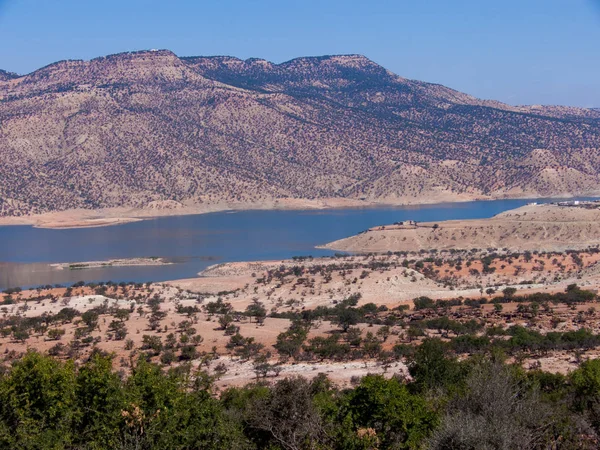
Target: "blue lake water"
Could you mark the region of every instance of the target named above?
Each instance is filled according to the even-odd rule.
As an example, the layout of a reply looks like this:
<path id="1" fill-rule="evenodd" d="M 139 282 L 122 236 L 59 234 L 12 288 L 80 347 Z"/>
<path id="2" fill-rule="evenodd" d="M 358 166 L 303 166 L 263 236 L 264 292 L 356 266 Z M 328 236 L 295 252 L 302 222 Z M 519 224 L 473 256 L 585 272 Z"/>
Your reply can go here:
<path id="1" fill-rule="evenodd" d="M 315 246 L 355 234 L 370 227 L 404 220 L 431 221 L 491 217 L 503 211 L 524 205 L 532 200 L 498 200 L 397 207 L 323 210 L 223 212 L 199 215 L 166 217 L 109 227 L 60 230 L 38 229 L 28 226 L 0 226 L 0 289 L 19 286 L 36 286 L 42 284 L 64 284 L 80 281 L 161 281 L 192 277 L 208 266 L 222 262 L 289 258 L 293 256 L 314 256 L 331 255 L 331 251 L 315 249 Z M 177 263 L 166 266 L 113 267 L 81 270 L 49 270 L 46 264 L 53 262 L 75 262 L 153 256 L 167 257 Z"/>

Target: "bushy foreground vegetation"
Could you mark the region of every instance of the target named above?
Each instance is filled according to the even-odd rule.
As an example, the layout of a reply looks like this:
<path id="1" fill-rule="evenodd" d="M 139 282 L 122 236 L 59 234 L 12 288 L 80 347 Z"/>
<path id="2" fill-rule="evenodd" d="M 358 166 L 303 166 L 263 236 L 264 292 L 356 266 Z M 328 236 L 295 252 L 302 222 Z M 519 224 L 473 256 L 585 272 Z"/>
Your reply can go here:
<path id="1" fill-rule="evenodd" d="M 4 369 L 0 378 L 0 448 L 15 449 L 393 449 L 411 448 L 452 449 L 597 448 L 600 429 L 600 360 L 587 361 L 567 377 L 536 371 L 525 371 L 517 366 L 507 364 L 501 354 L 496 352 L 460 361 L 450 356 L 439 339 L 426 339 L 408 359 L 411 380 L 372 374 L 356 381 L 352 389 L 339 389 L 321 373 L 312 380 L 301 378 L 282 379 L 272 384 L 256 383 L 215 394 L 210 376 L 186 364 L 166 371 L 140 357 L 127 375 L 114 371 L 110 355 L 96 351 L 80 366 L 31 351 Z"/>
<path id="2" fill-rule="evenodd" d="M 597 327 L 582 328 L 595 313 L 596 294 L 571 284 L 564 293 L 519 295 L 510 287 L 494 298 L 439 300 L 417 297 L 414 312 L 403 306 L 391 309 L 371 303 L 360 305 L 358 293 L 327 307 L 271 313 L 257 300 L 241 312 L 222 299 L 175 306 L 183 322 L 168 324 L 160 295 L 147 293 L 145 299 L 125 285 L 117 291 L 139 300 L 138 307 L 123 308 L 105 303 L 81 313 L 65 304 L 56 313 L 30 317 L 6 314 L 0 321 L 0 336 L 22 345 L 33 332 L 49 341 L 60 341 L 67 323 L 76 327 L 71 343 L 51 346 L 48 354 L 5 352 L 10 365 L 0 366 L 0 449 L 327 449 L 445 449 L 598 448 L 600 431 L 600 360 L 587 361 L 567 377 L 534 370 L 524 371 L 523 360 L 557 351 L 569 351 L 581 363 L 585 352 L 600 345 Z M 386 374 L 352 379 L 352 388 L 337 387 L 323 375 L 309 379 L 280 377 L 281 366 L 325 360 L 338 362 L 340 369 L 350 360 L 377 361 L 373 369 Z M 236 369 L 223 363 L 233 357 L 242 362 L 252 361 L 257 380 L 250 385 L 218 391 L 215 378 Z M 241 336 L 239 324 L 247 320 L 258 328 L 271 317 L 291 318 L 289 326 L 267 347 L 250 336 Z M 208 316 L 229 340 L 224 349 L 203 345 L 194 325 L 200 314 Z M 134 348 L 126 323 L 134 313 L 148 320 L 139 348 Z M 111 357 L 96 346 L 105 339 L 123 342 L 129 356 Z M 555 329 L 560 317 L 551 315 L 558 305 L 571 313 L 575 327 Z M 392 373 L 393 362 L 403 361 L 408 365 L 410 378 Z M 322 335 L 308 334 L 324 320 L 338 326 Z M 532 326 L 542 315 L 551 323 L 543 332 Z M 489 301 L 487 319 L 477 313 Z M 97 332 L 100 322 L 106 323 L 104 336 Z M 45 302 L 40 296 L 29 302 Z"/>

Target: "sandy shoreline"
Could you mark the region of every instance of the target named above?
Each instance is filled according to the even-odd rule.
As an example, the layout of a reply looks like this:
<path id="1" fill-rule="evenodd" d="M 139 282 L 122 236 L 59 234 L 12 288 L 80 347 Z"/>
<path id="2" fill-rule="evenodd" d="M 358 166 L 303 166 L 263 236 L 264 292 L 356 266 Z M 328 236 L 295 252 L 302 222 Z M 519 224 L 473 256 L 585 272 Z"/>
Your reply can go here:
<path id="1" fill-rule="evenodd" d="M 249 203 L 239 204 L 226 202 L 201 205 L 179 205 L 175 206 L 171 203 L 162 204 L 158 203 L 149 208 L 127 208 L 123 207 L 92 210 L 78 209 L 45 213 L 35 215 L 15 217 L 0 217 L 0 226 L 19 225 L 31 225 L 37 228 L 56 229 L 84 228 L 120 225 L 137 221 L 172 216 L 194 215 L 219 212 L 232 211 L 267 210 L 310 210 L 356 208 L 398 207 L 455 203 L 461 203 L 473 201 L 489 201 L 506 199 L 515 200 L 536 199 L 528 195 L 497 198 L 488 196 L 472 195 L 473 196 L 447 197 L 420 199 L 399 199 L 395 201 L 386 201 L 378 202 L 354 199 L 334 198 L 313 200 L 303 199 L 282 199 L 257 203 Z M 571 198 L 575 196 L 557 196 L 551 198 Z"/>
<path id="2" fill-rule="evenodd" d="M 259 203 L 242 204 L 220 203 L 202 205 L 158 207 L 148 208 L 111 208 L 92 210 L 78 209 L 45 213 L 36 215 L 16 217 L 0 217 L 0 226 L 21 225 L 31 225 L 37 228 L 58 229 L 97 227 L 123 224 L 143 220 L 165 217 L 203 214 L 229 211 L 233 212 L 257 210 L 310 210 L 356 208 L 370 208 L 427 204 L 445 203 L 450 201 L 437 199 L 425 200 L 417 202 L 380 203 L 351 199 L 335 198 L 333 199 L 305 200 L 301 199 L 284 199 Z M 457 202 L 480 200 L 486 200 L 487 198 L 472 198 L 467 199 L 456 199 Z"/>
<path id="3" fill-rule="evenodd" d="M 122 218 L 109 218 L 89 219 L 85 219 L 68 221 L 46 222 L 32 225 L 34 228 L 57 229 L 93 228 L 119 225 L 141 221 L 144 219 L 136 218 L 124 217 Z"/>

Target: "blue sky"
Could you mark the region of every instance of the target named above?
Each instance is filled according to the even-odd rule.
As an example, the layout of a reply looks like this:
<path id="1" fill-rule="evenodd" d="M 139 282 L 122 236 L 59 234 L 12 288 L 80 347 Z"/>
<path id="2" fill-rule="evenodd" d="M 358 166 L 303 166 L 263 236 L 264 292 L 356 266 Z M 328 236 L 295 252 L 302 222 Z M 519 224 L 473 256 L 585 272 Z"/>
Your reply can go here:
<path id="1" fill-rule="evenodd" d="M 21 73 L 27 73 L 52 62 L 64 59 L 86 59 L 117 52 L 154 48 L 169 48 L 180 56 L 225 54 L 243 58 L 259 57 L 280 63 L 299 56 L 348 53 L 361 53 L 401 76 L 439 83 L 484 98 L 496 99 L 513 104 L 557 104 L 600 107 L 600 0 L 429 0 L 407 1 L 305 0 L 301 1 L 277 0 L 156 1 L 150 0 L 0 0 L 0 68 Z"/>

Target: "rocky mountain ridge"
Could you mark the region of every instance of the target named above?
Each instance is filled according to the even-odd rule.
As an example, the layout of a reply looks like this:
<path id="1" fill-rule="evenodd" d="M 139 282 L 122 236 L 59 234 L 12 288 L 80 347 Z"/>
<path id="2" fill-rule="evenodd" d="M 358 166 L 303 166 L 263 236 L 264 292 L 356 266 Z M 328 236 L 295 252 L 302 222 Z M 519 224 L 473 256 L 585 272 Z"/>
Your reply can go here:
<path id="1" fill-rule="evenodd" d="M 0 197 L 0 216 L 16 216 L 77 208 L 95 209 L 114 207 L 147 208 L 166 203 L 170 205 L 253 204 L 288 199 L 348 199 L 363 202 L 392 204 L 484 198 L 592 194 L 600 192 L 600 110 L 552 106 L 512 106 L 489 100 L 481 100 L 440 85 L 401 78 L 359 54 L 299 58 L 277 65 L 261 59 L 242 60 L 231 57 L 179 57 L 167 50 L 123 53 L 84 61 L 60 61 L 23 76 L 0 72 Z"/>

